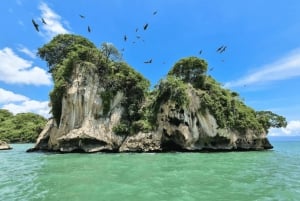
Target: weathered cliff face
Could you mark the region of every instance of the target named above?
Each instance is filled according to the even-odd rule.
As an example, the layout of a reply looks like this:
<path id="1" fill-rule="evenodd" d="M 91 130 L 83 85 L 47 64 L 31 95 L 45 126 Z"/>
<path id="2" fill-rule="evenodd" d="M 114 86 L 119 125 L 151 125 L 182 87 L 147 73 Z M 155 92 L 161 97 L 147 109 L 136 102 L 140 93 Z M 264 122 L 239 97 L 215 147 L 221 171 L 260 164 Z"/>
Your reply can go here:
<path id="1" fill-rule="evenodd" d="M 83 37 L 69 34 L 55 36 L 52 41 L 37 50 L 40 57 L 46 61 L 54 81 L 54 88 L 50 94 L 53 118 L 48 123 L 40 135 L 34 148 L 29 151 L 40 150 L 67 152 L 144 152 L 167 151 L 219 151 L 242 150 L 260 150 L 273 148 L 266 137 L 269 128 L 286 126 L 286 119 L 269 111 L 257 111 L 245 105 L 237 93 L 224 88 L 215 80 L 207 74 L 208 65 L 205 60 L 195 57 L 188 57 L 179 60 L 153 90 L 149 92 L 150 82 L 123 61 L 116 62 L 113 58 L 119 58 L 120 54 L 112 44 L 106 43 L 102 44 L 100 49 Z"/>
<path id="2" fill-rule="evenodd" d="M 168 102 L 162 105 L 158 116 L 159 126 L 159 131 L 161 134 L 161 149 L 166 150 L 199 151 L 219 151 L 242 150 L 260 150 L 273 148 L 266 137 L 266 133 L 262 132 L 258 133 L 248 129 L 246 132 L 240 132 L 236 130 L 226 129 L 219 128 L 216 120 L 212 114 L 206 109 L 202 110 L 201 105 L 201 97 L 191 86 L 188 91 L 188 95 L 190 102 L 187 107 L 178 107 L 178 105 Z"/>
<path id="3" fill-rule="evenodd" d="M 0 150 L 8 150 L 13 148 L 10 146 L 10 145 L 5 142 L 0 140 Z"/>
<path id="4" fill-rule="evenodd" d="M 223 129 L 218 128 L 216 120 L 212 114 L 206 109 L 201 109 L 201 96 L 195 92 L 191 86 L 188 91 L 189 105 L 183 107 L 175 104 L 171 101 L 167 101 L 161 104 L 158 110 L 157 117 L 157 126 L 150 132 L 140 132 L 129 135 L 116 135 L 113 128 L 119 124 L 124 110 L 122 103 L 126 97 L 123 93 L 119 92 L 114 96 L 110 102 L 109 110 L 104 113 L 104 101 L 101 97 L 101 93 L 106 90 L 99 80 L 99 75 L 96 70 L 92 65 L 84 68 L 80 65 L 76 65 L 72 74 L 71 80 L 63 97 L 62 102 L 62 111 L 59 127 L 53 119 L 49 120 L 47 125 L 40 135 L 35 146 L 32 150 L 41 150 L 67 152 L 97 152 L 101 151 L 124 152 L 184 151 L 229 150 L 259 150 L 272 148 L 266 137 L 266 133 L 255 133 L 251 130 L 242 133 L 235 130 Z"/>
<path id="5" fill-rule="evenodd" d="M 103 114 L 103 101 L 100 95 L 104 90 L 103 86 L 99 82 L 99 77 L 92 65 L 84 68 L 80 65 L 77 65 L 74 69 L 71 79 L 72 80 L 65 93 L 62 100 L 62 110 L 59 128 L 53 118 L 48 123 L 38 138 L 35 149 L 68 152 L 81 151 L 86 152 L 109 151 L 119 150 L 118 149 L 124 139 L 125 138 L 114 134 L 113 127 L 119 123 L 123 109 L 121 106 L 121 102 L 123 99 L 123 93 L 117 93 L 110 105 L 110 109 L 107 114 Z"/>

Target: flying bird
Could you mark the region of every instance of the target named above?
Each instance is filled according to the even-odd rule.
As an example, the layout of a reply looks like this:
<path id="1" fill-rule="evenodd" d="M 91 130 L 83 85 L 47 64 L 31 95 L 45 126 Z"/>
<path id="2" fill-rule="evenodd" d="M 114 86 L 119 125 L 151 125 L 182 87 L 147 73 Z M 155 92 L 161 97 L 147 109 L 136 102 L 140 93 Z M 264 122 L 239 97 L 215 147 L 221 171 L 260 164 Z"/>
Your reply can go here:
<path id="1" fill-rule="evenodd" d="M 223 47 L 220 51 L 220 53 L 223 53 L 226 49 L 228 47 L 224 46 Z"/>
<path id="2" fill-rule="evenodd" d="M 124 35 L 124 41 L 127 41 L 127 37 L 128 36 Z"/>
<path id="3" fill-rule="evenodd" d="M 156 15 L 157 13 L 157 11 L 155 11 L 154 10 L 153 15 Z"/>
<path id="4" fill-rule="evenodd" d="M 146 23 L 143 28 L 145 31 L 148 27 L 148 23 Z"/>
<path id="5" fill-rule="evenodd" d="M 152 63 L 152 59 L 151 59 L 147 61 L 144 61 L 145 64 L 149 64 Z"/>
<path id="6" fill-rule="evenodd" d="M 199 54 L 202 54 L 202 50 L 201 51 L 200 49 Z"/>
<path id="7" fill-rule="evenodd" d="M 32 21 L 32 22 L 37 32 L 38 31 L 39 33 L 39 26 L 34 20 L 33 18 Z"/>
<path id="8" fill-rule="evenodd" d="M 80 14 L 79 13 L 80 18 L 84 19 L 86 17 L 84 16 Z"/>
<path id="9" fill-rule="evenodd" d="M 140 36 L 136 36 L 137 39 L 140 39 L 142 37 Z"/>
<path id="10" fill-rule="evenodd" d="M 91 30 L 90 26 L 88 26 L 88 27 L 88 31 L 90 34 Z"/>
<path id="11" fill-rule="evenodd" d="M 216 51 L 219 52 L 225 47 L 223 45 L 219 47 Z"/>
<path id="12" fill-rule="evenodd" d="M 45 20 L 43 19 L 45 18 L 41 18 L 42 23 L 46 25 L 47 24 Z"/>
<path id="13" fill-rule="evenodd" d="M 137 28 L 136 27 L 135 32 L 138 32 L 139 29 Z"/>

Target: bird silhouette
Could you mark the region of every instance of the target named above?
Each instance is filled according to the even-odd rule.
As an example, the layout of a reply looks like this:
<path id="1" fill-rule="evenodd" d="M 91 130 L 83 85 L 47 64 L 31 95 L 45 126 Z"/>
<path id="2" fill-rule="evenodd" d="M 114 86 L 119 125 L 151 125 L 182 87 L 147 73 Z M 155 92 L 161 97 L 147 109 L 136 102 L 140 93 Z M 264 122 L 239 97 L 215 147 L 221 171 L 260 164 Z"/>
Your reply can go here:
<path id="1" fill-rule="evenodd" d="M 201 51 L 200 49 L 199 54 L 202 54 L 202 50 Z"/>
<path id="2" fill-rule="evenodd" d="M 142 37 L 140 36 L 136 36 L 137 39 L 140 39 Z"/>
<path id="3" fill-rule="evenodd" d="M 128 36 L 124 35 L 124 41 L 127 41 L 127 37 Z"/>
<path id="4" fill-rule="evenodd" d="M 84 19 L 86 17 L 84 16 L 80 14 L 79 13 L 80 18 Z"/>
<path id="5" fill-rule="evenodd" d="M 144 61 L 145 64 L 149 64 L 152 63 L 152 59 L 151 59 L 147 61 Z"/>
<path id="6" fill-rule="evenodd" d="M 91 30 L 90 26 L 88 26 L 88 27 L 88 31 L 90 34 Z"/>
<path id="7" fill-rule="evenodd" d="M 216 51 L 219 52 L 225 47 L 223 45 L 219 47 Z"/>
<path id="8" fill-rule="evenodd" d="M 135 32 L 138 32 L 139 29 L 137 28 L 136 27 Z"/>
<path id="9" fill-rule="evenodd" d="M 146 23 L 143 28 L 145 31 L 148 27 L 148 23 Z"/>
<path id="10" fill-rule="evenodd" d="M 45 20 L 43 19 L 45 18 L 41 18 L 42 23 L 46 25 L 47 24 Z"/>
<path id="11" fill-rule="evenodd" d="M 220 53 L 222 53 L 226 50 L 227 46 L 223 46 L 223 47 L 220 51 Z"/>
<path id="12" fill-rule="evenodd" d="M 153 15 L 156 15 L 157 13 L 157 11 L 155 11 L 154 10 Z"/>
<path id="13" fill-rule="evenodd" d="M 39 26 L 34 20 L 33 18 L 32 21 L 32 22 L 37 32 L 38 31 L 39 33 Z"/>

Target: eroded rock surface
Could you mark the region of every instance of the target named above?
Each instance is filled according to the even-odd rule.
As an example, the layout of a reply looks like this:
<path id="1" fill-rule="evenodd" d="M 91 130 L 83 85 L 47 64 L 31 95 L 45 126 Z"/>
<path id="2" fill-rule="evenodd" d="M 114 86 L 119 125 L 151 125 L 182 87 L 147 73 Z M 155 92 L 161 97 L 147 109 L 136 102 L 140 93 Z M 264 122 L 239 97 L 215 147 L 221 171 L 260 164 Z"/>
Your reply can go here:
<path id="1" fill-rule="evenodd" d="M 88 70 L 82 68 L 78 65 L 75 69 L 72 78 L 72 82 L 64 95 L 62 102 L 62 111 L 59 128 L 54 119 L 50 119 L 45 128 L 40 135 L 35 146 L 32 150 L 39 150 L 69 152 L 97 152 L 101 151 L 116 152 L 145 152 L 168 151 L 203 151 L 256 150 L 270 149 L 272 146 L 266 137 L 266 133 L 255 134 L 250 130 L 242 134 L 236 130 L 224 129 L 219 129 L 216 120 L 212 114 L 207 110 L 201 111 L 201 96 L 197 95 L 194 90 L 188 90 L 190 105 L 187 107 L 182 107 L 168 101 L 162 104 L 159 108 L 157 116 L 157 125 L 156 129 L 150 132 L 139 132 L 133 135 L 117 135 L 113 130 L 114 126 L 119 124 L 124 109 L 121 104 L 125 96 L 121 93 L 117 93 L 111 102 L 109 110 L 105 115 L 103 111 L 103 100 L 99 95 L 104 89 L 99 82 L 98 74 L 94 72 L 92 67 Z"/>
<path id="2" fill-rule="evenodd" d="M 39 150 L 67 152 L 148 152 L 169 151 L 224 151 L 247 150 L 261 150 L 273 148 L 267 138 L 268 129 L 272 127 L 283 127 L 287 125 L 285 118 L 270 111 L 257 111 L 245 105 L 237 93 L 225 88 L 207 73 L 208 65 L 205 60 L 195 57 L 184 58 L 175 63 L 168 73 L 153 90 L 149 90 L 150 82 L 126 63 L 120 59 L 121 53 L 110 43 L 103 43 L 99 49 L 91 42 L 81 36 L 69 34 L 62 34 L 53 38 L 51 42 L 38 49 L 38 53 L 47 63 L 54 82 L 54 87 L 50 94 L 53 118 L 48 123 L 40 135 L 35 146 L 31 151 Z"/>

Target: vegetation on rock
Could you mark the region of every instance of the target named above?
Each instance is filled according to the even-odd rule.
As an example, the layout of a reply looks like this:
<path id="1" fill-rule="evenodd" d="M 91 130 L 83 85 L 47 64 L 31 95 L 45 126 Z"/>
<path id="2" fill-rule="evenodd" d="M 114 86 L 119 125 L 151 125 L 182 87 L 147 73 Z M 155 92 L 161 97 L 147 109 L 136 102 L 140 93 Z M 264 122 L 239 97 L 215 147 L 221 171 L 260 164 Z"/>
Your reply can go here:
<path id="1" fill-rule="evenodd" d="M 46 124 L 47 120 L 43 117 L 39 115 L 32 113 L 21 113 L 14 115 L 10 112 L 9 111 L 4 109 L 0 109 L 0 139 L 9 143 L 30 143 L 28 142 L 34 143 L 37 138 L 39 134 L 42 130 Z"/>
<path id="2" fill-rule="evenodd" d="M 77 64 L 89 63 L 96 67 L 99 77 L 99 81 L 105 89 L 100 95 L 103 102 L 103 114 L 108 116 L 112 99 L 118 92 L 124 93 L 124 99 L 121 105 L 125 108 L 120 124 L 114 128 L 114 132 L 121 135 L 135 134 L 140 131 L 147 132 L 154 130 L 157 122 L 157 117 L 161 104 L 170 101 L 179 107 L 184 108 L 189 107 L 189 103 L 188 90 L 193 89 L 199 94 L 201 107 L 202 112 L 208 110 L 215 118 L 219 127 L 231 130 L 237 130 L 241 132 L 245 132 L 249 129 L 259 133 L 264 133 L 271 127 L 279 127 L 286 126 L 286 122 L 285 118 L 268 111 L 256 111 L 245 105 L 237 93 L 224 88 L 216 81 L 211 77 L 207 75 L 207 63 L 203 60 L 196 57 L 190 57 L 179 60 L 173 67 L 165 78 L 151 91 L 149 91 L 150 83 L 143 76 L 121 60 L 121 55 L 117 49 L 110 43 L 103 43 L 99 49 L 88 40 L 80 36 L 66 34 L 56 36 L 51 42 L 40 48 L 38 53 L 42 59 L 46 60 L 53 77 L 54 83 L 54 88 L 50 95 L 52 106 L 52 114 L 58 125 L 59 125 L 62 107 L 62 97 L 66 90 L 74 67 Z"/>
<path id="3" fill-rule="evenodd" d="M 71 80 L 70 79 L 74 66 L 77 64 L 89 63 L 96 67 L 99 74 L 99 81 L 106 90 L 100 94 L 99 94 L 103 100 L 104 108 L 103 114 L 106 115 L 110 109 L 111 99 L 115 96 L 117 92 L 123 92 L 125 95 L 125 99 L 122 103 L 125 109 L 120 126 L 120 128 L 124 127 L 123 124 L 127 127 L 131 127 L 131 124 L 139 119 L 140 115 L 138 111 L 145 99 L 147 91 L 149 90 L 150 82 L 132 68 L 128 66 L 125 62 L 119 61 L 121 55 L 113 45 L 109 43 L 103 43 L 100 49 L 99 49 L 86 39 L 80 36 L 67 34 L 63 34 L 57 36 L 49 43 L 40 48 L 38 52 L 41 58 L 47 62 L 54 81 L 54 88 L 50 94 L 50 97 L 52 105 L 52 115 L 59 126 L 62 108 L 62 98 Z M 117 133 L 121 133 L 128 134 L 129 129 L 116 129 Z"/>

